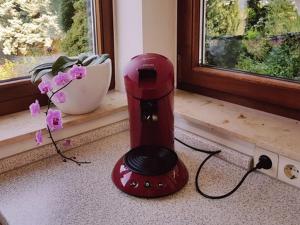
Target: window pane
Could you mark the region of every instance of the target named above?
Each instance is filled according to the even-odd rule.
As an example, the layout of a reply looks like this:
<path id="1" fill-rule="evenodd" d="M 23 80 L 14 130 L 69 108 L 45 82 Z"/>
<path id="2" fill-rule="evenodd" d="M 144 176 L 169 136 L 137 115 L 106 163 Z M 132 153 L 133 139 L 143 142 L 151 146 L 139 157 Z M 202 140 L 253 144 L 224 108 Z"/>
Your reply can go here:
<path id="1" fill-rule="evenodd" d="M 93 44 L 92 13 L 91 0 L 10 0 L 0 0 L 0 81 L 13 78 L 28 76 L 28 71 L 36 65 L 47 62 L 52 62 L 60 55 L 74 56 L 84 52 L 89 52 L 93 50 L 94 42 Z"/>
<path id="2" fill-rule="evenodd" d="M 205 26 L 205 30 L 203 46 L 204 51 L 201 64 L 222 68 L 245 71 L 263 75 L 267 75 L 296 81 L 300 81 L 300 1 L 290 0 L 203 0 L 204 4 Z"/>

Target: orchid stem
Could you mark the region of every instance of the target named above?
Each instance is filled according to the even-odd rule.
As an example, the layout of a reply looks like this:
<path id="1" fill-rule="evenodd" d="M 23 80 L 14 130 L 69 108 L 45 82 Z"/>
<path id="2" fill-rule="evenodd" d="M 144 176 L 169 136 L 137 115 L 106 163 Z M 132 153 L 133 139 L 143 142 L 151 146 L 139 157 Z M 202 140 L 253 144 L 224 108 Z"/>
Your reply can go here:
<path id="1" fill-rule="evenodd" d="M 47 124 L 47 129 L 49 134 L 49 138 L 50 138 L 54 146 L 57 153 L 62 157 L 64 162 L 68 161 L 68 160 L 73 162 L 77 164 L 78 165 L 84 164 L 88 164 L 92 162 L 86 161 L 77 161 L 75 157 L 69 157 L 65 156 L 59 148 L 57 144 L 52 135 L 51 129 L 50 129 L 48 125 Z M 57 90 L 53 92 L 52 93 L 48 99 L 48 104 L 46 112 L 45 112 L 47 116 L 50 106 L 52 102 L 52 97 L 58 92 L 67 86 L 72 82 L 72 80 L 65 85 Z"/>
<path id="2" fill-rule="evenodd" d="M 50 102 L 52 98 L 57 92 L 58 92 L 68 86 L 72 81 L 73 80 L 70 81 L 66 84 L 57 90 L 53 92 L 52 93 L 50 97 L 49 98 Z"/>

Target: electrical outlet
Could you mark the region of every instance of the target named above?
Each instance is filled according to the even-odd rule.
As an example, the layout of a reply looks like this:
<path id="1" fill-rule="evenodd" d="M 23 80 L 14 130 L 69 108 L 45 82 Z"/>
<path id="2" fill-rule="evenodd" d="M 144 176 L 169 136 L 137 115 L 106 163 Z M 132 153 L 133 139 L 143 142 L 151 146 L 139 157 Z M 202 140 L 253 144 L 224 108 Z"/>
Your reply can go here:
<path id="1" fill-rule="evenodd" d="M 254 164 L 255 166 L 258 162 L 258 160 L 261 155 L 265 155 L 269 157 L 270 158 L 272 162 L 272 166 L 269 170 L 262 169 L 257 170 L 260 171 L 270 176 L 277 178 L 278 168 L 278 154 L 274 153 L 264 149 L 257 146 L 256 147 L 254 151 Z"/>
<path id="2" fill-rule="evenodd" d="M 298 161 L 292 160 L 288 158 L 281 156 L 279 156 L 278 175 L 278 179 L 292 185 L 296 186 L 296 187 L 300 188 L 300 162 Z"/>

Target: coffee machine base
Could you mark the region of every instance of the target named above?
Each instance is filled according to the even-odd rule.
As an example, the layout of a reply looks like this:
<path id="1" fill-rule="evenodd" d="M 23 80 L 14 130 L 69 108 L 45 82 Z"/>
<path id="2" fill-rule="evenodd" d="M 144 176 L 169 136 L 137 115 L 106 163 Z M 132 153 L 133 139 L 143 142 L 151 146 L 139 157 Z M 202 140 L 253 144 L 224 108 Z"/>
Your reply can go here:
<path id="1" fill-rule="evenodd" d="M 163 147 L 149 146 L 141 146 L 131 150 L 119 159 L 113 170 L 112 179 L 115 185 L 122 191 L 130 195 L 139 197 L 152 198 L 165 196 L 179 191 L 188 181 L 188 171 L 182 162 L 173 150 L 169 150 Z"/>

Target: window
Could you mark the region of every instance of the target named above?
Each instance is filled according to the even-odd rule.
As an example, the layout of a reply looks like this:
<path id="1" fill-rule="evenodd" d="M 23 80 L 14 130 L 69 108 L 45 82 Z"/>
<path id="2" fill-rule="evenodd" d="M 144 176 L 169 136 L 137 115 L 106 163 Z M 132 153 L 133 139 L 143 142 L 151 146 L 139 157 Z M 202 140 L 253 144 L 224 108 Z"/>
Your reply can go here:
<path id="1" fill-rule="evenodd" d="M 289 0 L 189 0 L 178 0 L 178 42 L 178 87 L 184 89 L 258 109 L 292 118 L 300 119 L 300 5 L 298 1 Z"/>
<path id="2" fill-rule="evenodd" d="M 205 27 L 203 47 L 203 55 L 201 64 L 205 65 L 233 70 L 237 70 L 300 82 L 300 5 L 297 7 L 295 0 L 206 0 L 205 4 L 202 8 L 203 11 Z"/>
<path id="3" fill-rule="evenodd" d="M 45 102 L 45 96 L 41 96 L 35 86 L 30 83 L 28 76 L 28 71 L 33 67 L 41 63 L 54 61 L 60 55 L 75 56 L 83 52 L 88 52 L 109 53 L 113 60 L 113 40 L 109 40 L 113 38 L 112 1 L 108 0 L 40 0 L 33 1 L 11 0 L 0 0 L 0 115 L 1 115 L 26 109 L 31 102 L 37 97 L 41 102 Z M 112 89 L 115 82 L 111 82 Z"/>

